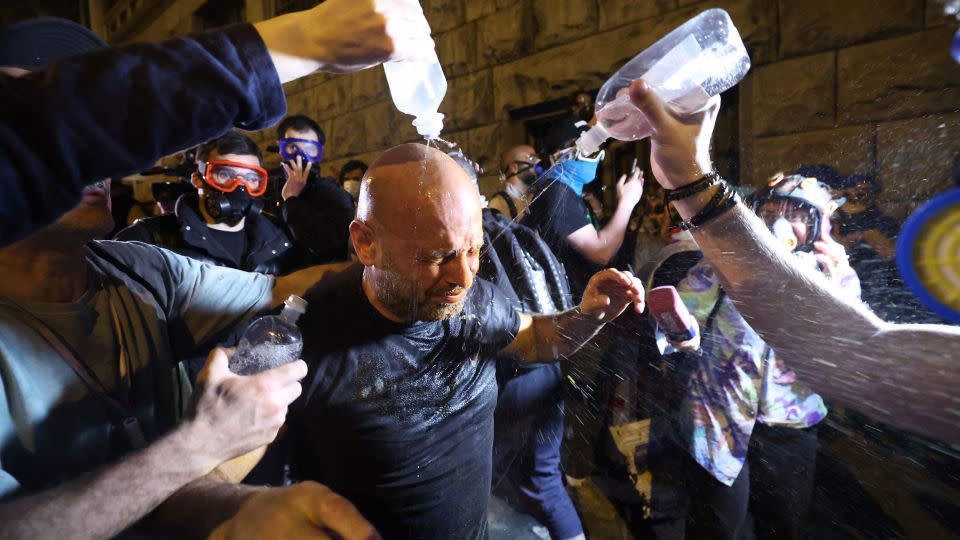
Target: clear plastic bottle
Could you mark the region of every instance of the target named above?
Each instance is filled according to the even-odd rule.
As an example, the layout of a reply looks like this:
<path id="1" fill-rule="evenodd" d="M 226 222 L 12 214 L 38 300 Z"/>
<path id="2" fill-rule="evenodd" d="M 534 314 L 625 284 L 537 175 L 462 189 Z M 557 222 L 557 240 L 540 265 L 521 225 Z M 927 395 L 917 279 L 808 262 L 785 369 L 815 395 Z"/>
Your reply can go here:
<path id="1" fill-rule="evenodd" d="M 626 141 L 643 139 L 651 134 L 651 128 L 645 117 L 630 101 L 627 89 L 635 79 L 643 79 L 654 88 L 658 95 L 678 111 L 694 111 L 704 106 L 709 99 L 733 86 L 745 76 L 750 67 L 750 60 L 739 34 L 726 11 L 715 8 L 700 13 L 639 54 L 621 68 L 603 85 L 598 93 L 595 105 L 597 124 L 588 131 L 583 133 L 577 143 L 579 151 L 585 155 L 593 154 L 605 140 L 611 137 Z"/>
<path id="2" fill-rule="evenodd" d="M 437 111 L 447 91 L 447 82 L 434 50 L 432 61 L 410 61 L 388 62 L 383 65 L 391 95 L 398 110 L 402 112 L 416 117 L 413 123 L 419 134 L 430 140 L 435 139 L 443 129 L 443 114 Z"/>
<path id="3" fill-rule="evenodd" d="M 297 296 L 291 295 L 284 301 L 284 307 L 280 314 L 260 317 L 251 323 L 245 331 L 229 364 L 230 370 L 238 375 L 251 375 L 287 364 L 299 358 L 303 348 L 302 336 L 297 326 L 297 320 L 306 311 L 307 301 Z"/>

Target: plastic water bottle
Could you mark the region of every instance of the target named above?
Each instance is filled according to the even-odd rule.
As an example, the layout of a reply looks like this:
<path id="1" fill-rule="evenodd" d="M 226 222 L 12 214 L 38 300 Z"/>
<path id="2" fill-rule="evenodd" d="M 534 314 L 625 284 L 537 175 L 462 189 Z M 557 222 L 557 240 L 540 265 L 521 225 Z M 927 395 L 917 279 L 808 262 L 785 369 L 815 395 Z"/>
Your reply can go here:
<path id="1" fill-rule="evenodd" d="M 384 69 L 391 95 L 397 109 L 406 114 L 415 116 L 413 123 L 419 133 L 430 141 L 438 137 L 443 127 L 443 114 L 437 111 L 447 91 L 447 82 L 434 50 L 431 61 L 410 61 L 388 62 L 383 64 Z"/>
<path id="2" fill-rule="evenodd" d="M 726 11 L 716 8 L 702 12 L 676 29 L 628 62 L 601 87 L 595 103 L 597 125 L 583 133 L 577 143 L 578 150 L 586 156 L 595 153 L 603 142 L 612 137 L 625 141 L 639 140 L 650 135 L 652 131 L 648 121 L 629 99 L 628 88 L 633 81 L 642 78 L 666 101 L 677 111 L 692 112 L 704 106 L 710 98 L 732 87 L 744 77 L 750 68 L 750 60 L 739 34 Z"/>
<path id="3" fill-rule="evenodd" d="M 298 319 L 306 311 L 307 301 L 297 296 L 291 295 L 284 301 L 284 307 L 280 314 L 260 317 L 250 324 L 241 338 L 236 351 L 229 364 L 230 370 L 239 375 L 251 375 L 287 364 L 299 358 L 303 348 L 302 336 L 296 324 Z"/>

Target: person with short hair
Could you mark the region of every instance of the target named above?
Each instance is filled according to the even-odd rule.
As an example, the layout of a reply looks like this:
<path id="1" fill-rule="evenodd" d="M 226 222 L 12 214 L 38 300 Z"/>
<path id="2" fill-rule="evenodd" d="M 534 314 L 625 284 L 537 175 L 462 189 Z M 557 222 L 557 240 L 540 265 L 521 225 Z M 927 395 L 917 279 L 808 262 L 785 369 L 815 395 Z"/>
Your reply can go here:
<path id="1" fill-rule="evenodd" d="M 349 224 L 353 218 L 355 209 L 354 201 L 338 186 L 334 179 L 320 175 L 320 169 L 326 137 L 320 126 L 312 119 L 304 115 L 292 115 L 282 121 L 277 128 L 278 143 L 283 174 L 286 179 L 281 194 L 283 199 L 282 216 L 291 237 L 296 241 L 295 264 L 300 267 L 337 261 L 348 260 Z"/>
<path id="2" fill-rule="evenodd" d="M 174 213 L 139 220 L 117 234 L 114 239 L 124 241 L 138 241 L 159 246 L 206 263 L 249 271 L 278 275 L 289 273 L 293 269 L 287 258 L 292 243 L 284 230 L 260 213 L 268 181 L 267 173 L 261 166 L 260 149 L 250 138 L 236 131 L 231 131 L 223 136 L 199 146 L 196 156 L 197 167 L 190 180 L 197 192 L 178 198 Z"/>

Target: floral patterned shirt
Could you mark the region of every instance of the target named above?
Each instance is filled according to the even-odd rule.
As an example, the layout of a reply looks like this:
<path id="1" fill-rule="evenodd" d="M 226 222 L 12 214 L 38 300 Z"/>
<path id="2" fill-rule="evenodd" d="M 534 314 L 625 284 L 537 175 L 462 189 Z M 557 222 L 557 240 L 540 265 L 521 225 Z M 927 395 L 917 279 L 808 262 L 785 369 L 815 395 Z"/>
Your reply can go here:
<path id="1" fill-rule="evenodd" d="M 703 468 L 725 485 L 732 485 L 742 469 L 747 453 L 750 437 L 755 423 L 793 428 L 806 428 L 817 424 L 826 416 L 827 410 L 820 396 L 798 381 L 795 373 L 779 359 L 772 350 L 741 316 L 728 296 L 721 293 L 719 278 L 711 264 L 703 260 L 691 269 L 676 287 L 684 303 L 698 322 L 702 333 L 700 354 L 696 356 L 698 363 L 689 370 L 684 398 L 677 419 L 680 441 Z M 850 274 L 839 281 L 845 292 L 859 297 L 859 279 L 851 269 Z M 674 350 L 658 332 L 661 350 L 667 352 Z M 716 306 L 716 311 L 709 326 L 707 321 Z"/>

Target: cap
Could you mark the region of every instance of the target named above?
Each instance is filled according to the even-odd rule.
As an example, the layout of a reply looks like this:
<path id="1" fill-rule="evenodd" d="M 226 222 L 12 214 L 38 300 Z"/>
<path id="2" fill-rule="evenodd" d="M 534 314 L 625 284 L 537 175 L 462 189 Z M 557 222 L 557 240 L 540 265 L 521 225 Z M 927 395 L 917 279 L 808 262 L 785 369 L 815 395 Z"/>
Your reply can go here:
<path id="1" fill-rule="evenodd" d="M 308 302 L 302 298 L 296 295 L 289 295 L 287 299 L 284 301 L 285 309 L 290 309 L 297 312 L 301 314 L 305 312 L 308 304 Z"/>
<path id="2" fill-rule="evenodd" d="M 15 67 L 31 70 L 39 69 L 61 58 L 93 51 L 107 47 L 106 42 L 89 29 L 75 22 L 60 18 L 44 17 L 17 22 L 0 30 L 0 67 Z"/>
<path id="3" fill-rule="evenodd" d="M 544 155 L 548 156 L 567 145 L 571 141 L 576 140 L 581 134 L 591 128 L 589 123 L 577 117 L 571 116 L 565 116 L 557 121 L 552 127 L 544 139 Z"/>
<path id="4" fill-rule="evenodd" d="M 418 116 L 413 123 L 419 134 L 428 139 L 434 139 L 438 137 L 443 128 L 443 122 L 444 114 L 438 113 L 425 113 Z"/>
<path id="5" fill-rule="evenodd" d="M 597 152 L 599 148 L 610 137 L 609 133 L 599 122 L 590 129 L 581 133 L 576 143 L 577 147 L 581 154 L 589 156 Z"/>

